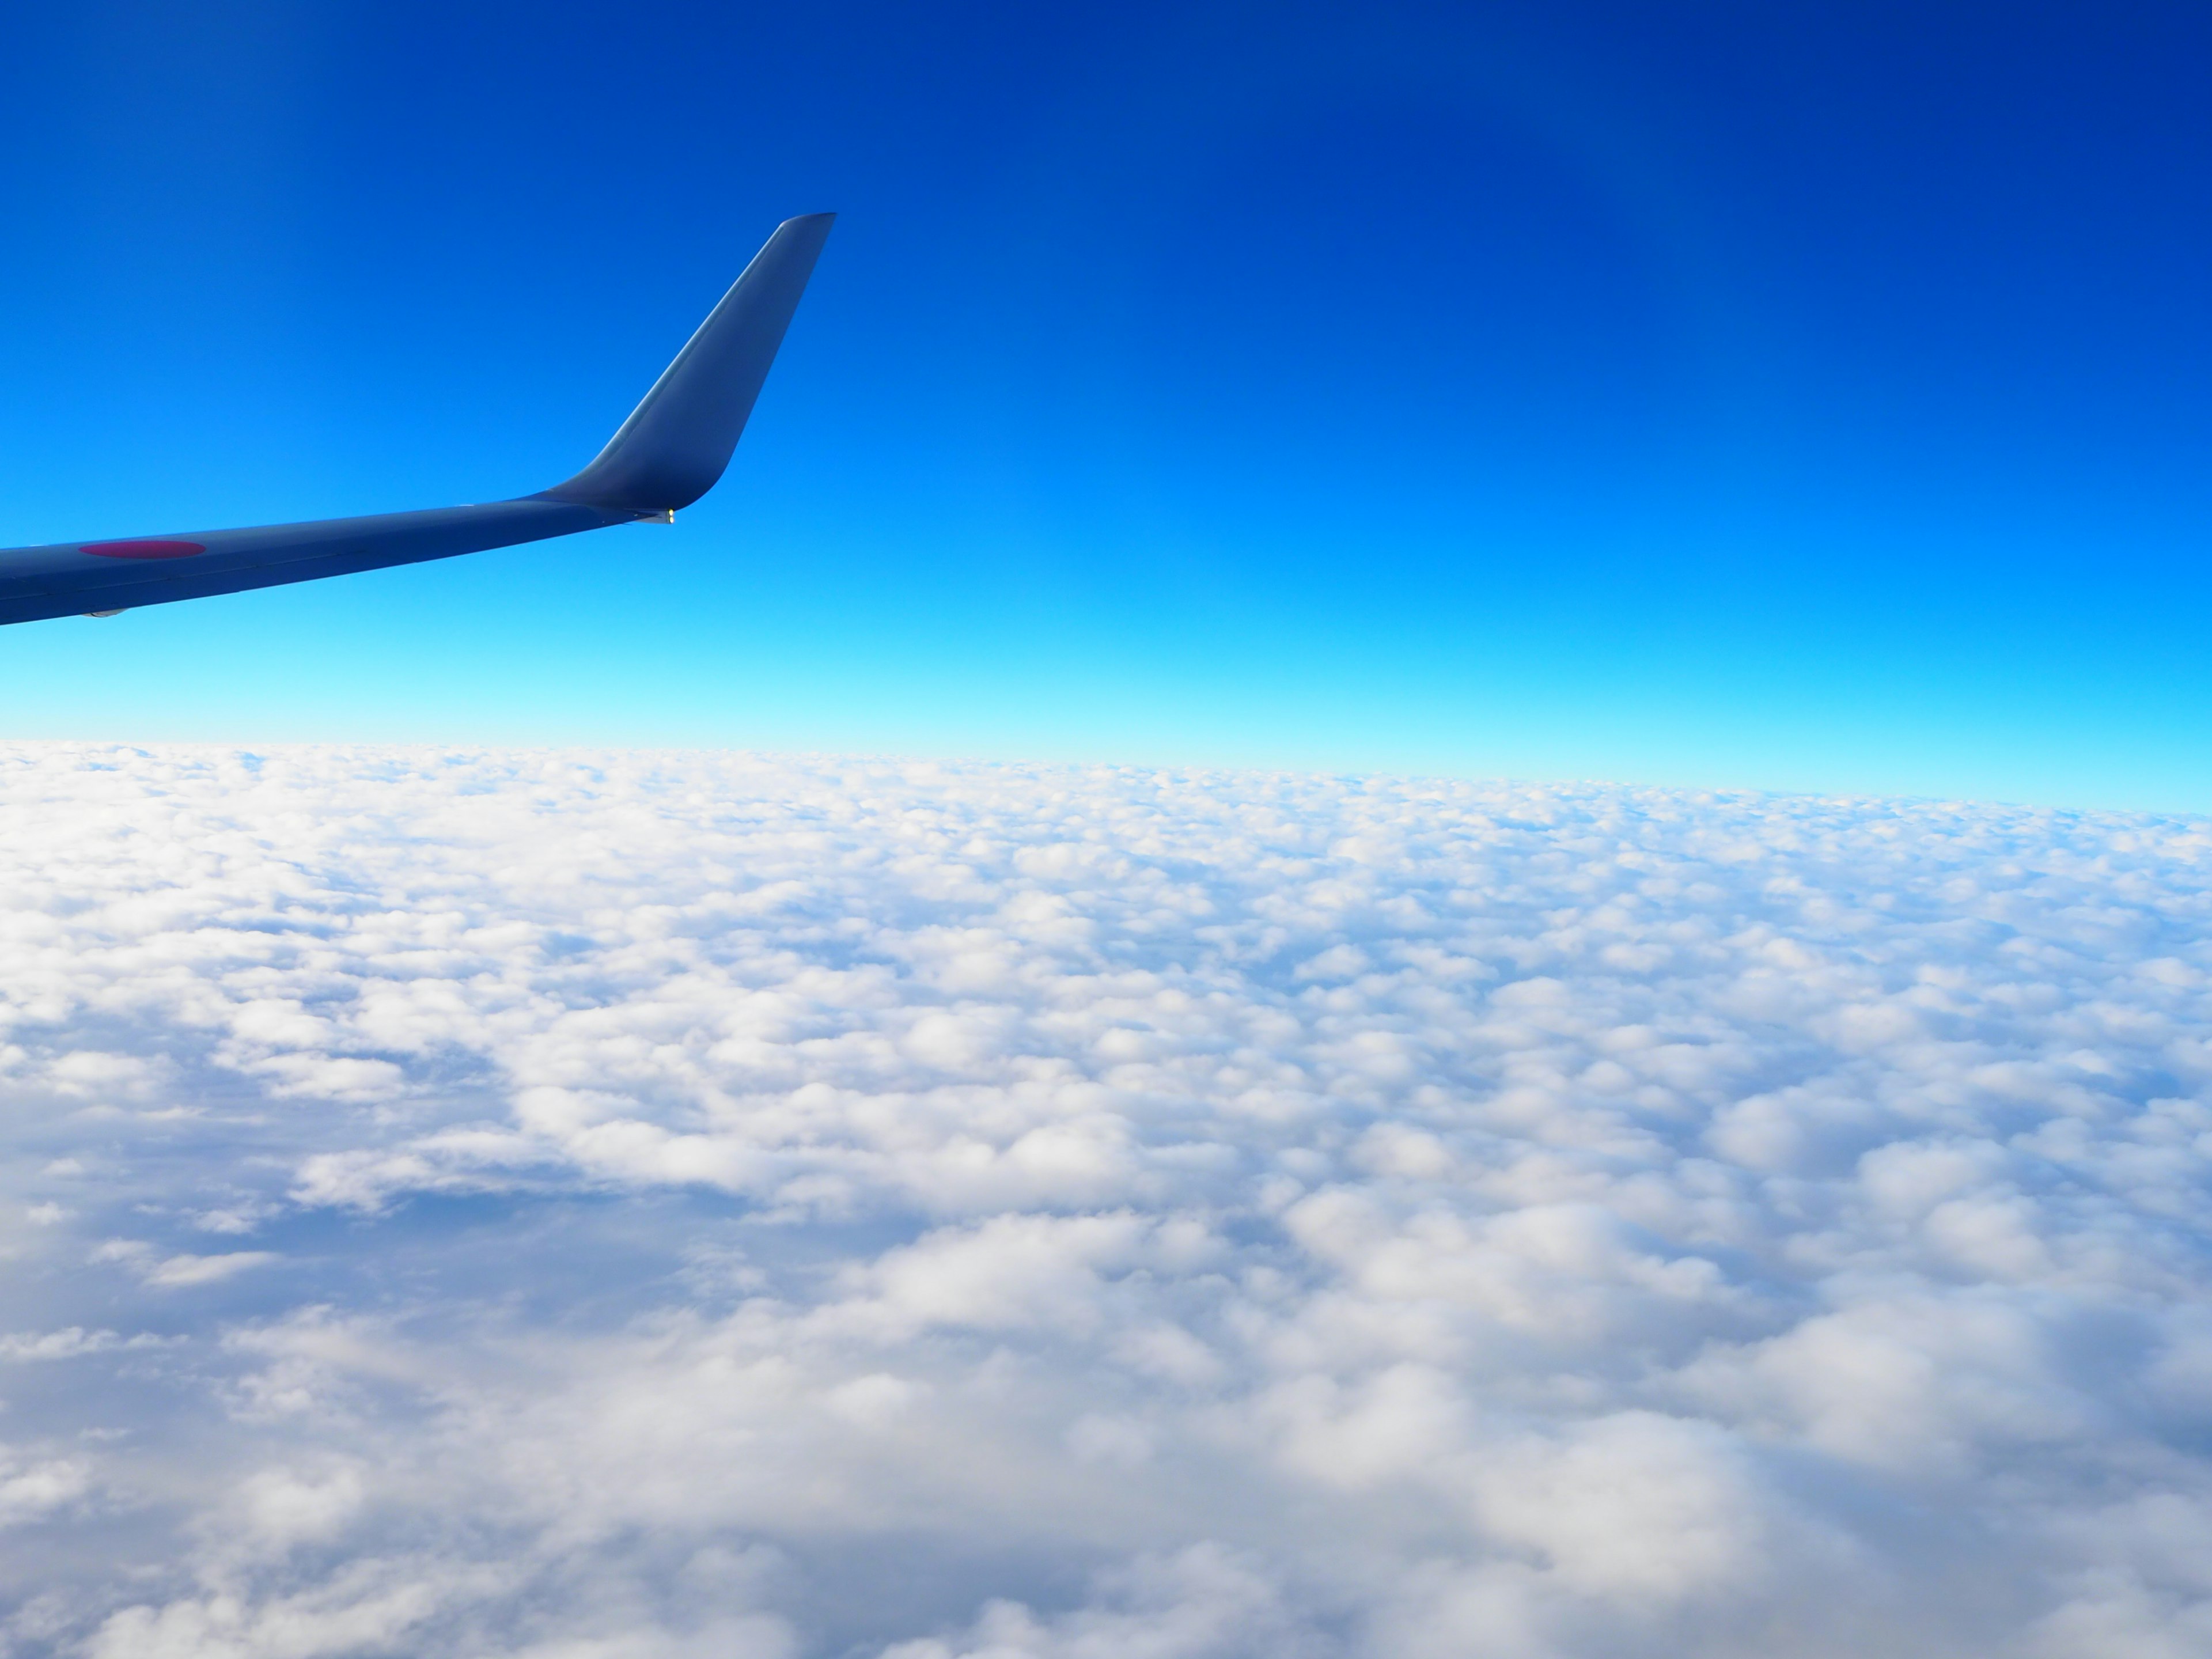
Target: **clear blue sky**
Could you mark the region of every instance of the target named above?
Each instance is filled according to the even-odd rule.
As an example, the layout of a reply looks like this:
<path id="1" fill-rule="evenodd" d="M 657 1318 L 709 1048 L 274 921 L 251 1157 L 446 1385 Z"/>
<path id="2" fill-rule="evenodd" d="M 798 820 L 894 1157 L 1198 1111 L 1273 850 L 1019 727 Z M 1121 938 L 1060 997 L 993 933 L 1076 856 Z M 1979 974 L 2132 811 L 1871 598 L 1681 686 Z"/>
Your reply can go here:
<path id="1" fill-rule="evenodd" d="M 777 220 L 823 208 L 844 216 L 730 477 L 684 521 L 228 599 L 0 630 L 0 737 L 680 744 L 1516 775 L 2212 809 L 2212 106 L 2203 6 L 1626 3 L 1051 6 L 105 3 L 9 8 L 0 51 L 0 544 L 156 532 L 489 499 L 545 486 L 589 457 Z"/>

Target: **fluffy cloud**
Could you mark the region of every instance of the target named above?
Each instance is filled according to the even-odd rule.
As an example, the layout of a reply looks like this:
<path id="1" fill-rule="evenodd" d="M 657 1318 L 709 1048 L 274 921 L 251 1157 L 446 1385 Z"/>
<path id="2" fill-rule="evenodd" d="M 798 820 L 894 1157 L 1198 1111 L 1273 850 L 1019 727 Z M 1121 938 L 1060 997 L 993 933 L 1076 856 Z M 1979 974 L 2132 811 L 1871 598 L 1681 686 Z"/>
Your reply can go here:
<path id="1" fill-rule="evenodd" d="M 1620 1655 L 2174 1655 L 2212 1650 L 2211 831 L 2200 823 L 1975 806 L 1291 777 L 667 756 L 15 746 L 0 750 L 0 1639 L 7 1654 L 291 1659 L 388 1652 L 538 1659 L 1046 1659 Z"/>

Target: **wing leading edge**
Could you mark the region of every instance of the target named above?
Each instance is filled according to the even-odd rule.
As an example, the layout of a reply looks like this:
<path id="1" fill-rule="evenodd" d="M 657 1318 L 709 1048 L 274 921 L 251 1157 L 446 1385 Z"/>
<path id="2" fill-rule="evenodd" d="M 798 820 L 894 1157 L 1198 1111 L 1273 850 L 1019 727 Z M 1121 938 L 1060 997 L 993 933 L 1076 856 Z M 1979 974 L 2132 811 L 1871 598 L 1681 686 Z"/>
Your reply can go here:
<path id="1" fill-rule="evenodd" d="M 822 213 L 793 219 L 780 226 L 600 453 L 573 478 L 532 496 L 493 503 L 253 528 L 0 550 L 0 624 L 128 609 L 456 556 L 672 514 L 706 494 L 726 467 L 835 217 Z"/>

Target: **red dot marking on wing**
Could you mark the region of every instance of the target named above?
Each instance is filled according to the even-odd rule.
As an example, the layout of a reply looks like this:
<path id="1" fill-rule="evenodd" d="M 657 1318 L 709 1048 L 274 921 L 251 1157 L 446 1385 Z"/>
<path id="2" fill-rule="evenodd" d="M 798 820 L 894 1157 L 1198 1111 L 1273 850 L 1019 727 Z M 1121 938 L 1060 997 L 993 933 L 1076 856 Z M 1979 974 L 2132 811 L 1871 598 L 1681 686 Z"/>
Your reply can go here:
<path id="1" fill-rule="evenodd" d="M 205 552 L 204 545 L 189 541 L 169 539 L 134 539 L 83 545 L 80 550 L 86 554 L 106 557 L 139 559 L 165 559 L 191 556 Z"/>

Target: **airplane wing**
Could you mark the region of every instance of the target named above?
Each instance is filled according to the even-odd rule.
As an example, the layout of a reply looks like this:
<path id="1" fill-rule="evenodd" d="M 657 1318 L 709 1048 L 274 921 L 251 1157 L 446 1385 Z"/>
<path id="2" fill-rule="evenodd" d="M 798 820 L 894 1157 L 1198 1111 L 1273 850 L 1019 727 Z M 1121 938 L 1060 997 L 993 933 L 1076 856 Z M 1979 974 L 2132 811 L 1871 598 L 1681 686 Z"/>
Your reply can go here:
<path id="1" fill-rule="evenodd" d="M 781 224 L 599 455 L 567 482 L 528 497 L 486 504 L 270 526 L 0 550 L 0 624 L 77 615 L 106 616 L 128 609 L 449 556 L 640 520 L 665 520 L 708 492 L 726 469 L 835 217 L 818 213 Z"/>

